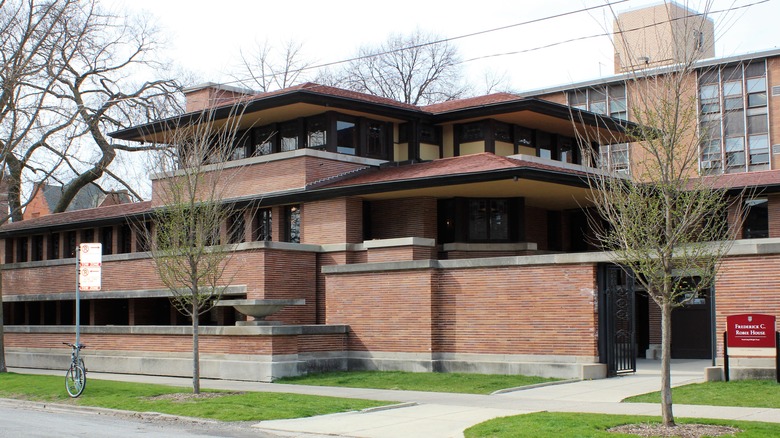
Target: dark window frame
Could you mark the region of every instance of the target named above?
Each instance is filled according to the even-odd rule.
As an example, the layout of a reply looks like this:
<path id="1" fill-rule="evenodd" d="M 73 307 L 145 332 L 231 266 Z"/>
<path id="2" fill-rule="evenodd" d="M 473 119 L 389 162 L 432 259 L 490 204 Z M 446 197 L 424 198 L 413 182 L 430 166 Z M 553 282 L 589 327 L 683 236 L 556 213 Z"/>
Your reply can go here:
<path id="1" fill-rule="evenodd" d="M 43 260 L 44 254 L 44 243 L 43 245 L 44 235 L 33 235 L 30 239 L 30 261 L 39 261 Z"/>
<path id="2" fill-rule="evenodd" d="M 273 232 L 272 228 L 273 220 L 271 208 L 260 208 L 255 213 L 253 232 L 253 239 L 256 241 L 273 241 Z"/>
<path id="3" fill-rule="evenodd" d="M 52 233 L 48 235 L 47 252 L 47 259 L 51 260 L 60 259 L 60 239 L 61 233 Z"/>
<path id="4" fill-rule="evenodd" d="M 333 132 L 332 138 L 334 139 L 334 143 L 330 151 L 350 155 L 362 155 L 361 146 L 361 121 L 358 117 L 349 116 L 338 113 L 330 113 L 331 121 L 330 125 Z M 339 127 L 339 123 L 352 124 L 351 128 L 343 128 L 344 133 Z"/>
<path id="5" fill-rule="evenodd" d="M 328 114 L 326 114 L 305 118 L 305 143 L 304 147 L 311 149 L 327 150 L 332 136 L 330 127 Z M 314 140 L 321 134 L 315 134 L 320 132 L 323 137 L 316 142 Z"/>
<path id="6" fill-rule="evenodd" d="M 113 226 L 108 226 L 100 228 L 100 242 L 102 246 L 102 255 L 109 255 L 113 254 Z"/>
<path id="7" fill-rule="evenodd" d="M 78 245 L 78 241 L 77 239 L 78 235 L 78 231 L 72 230 L 65 233 L 64 237 L 63 246 L 63 258 L 72 258 L 76 257 L 76 250 Z"/>
<path id="8" fill-rule="evenodd" d="M 22 263 L 28 261 L 28 240 L 29 240 L 28 236 L 21 236 L 16 239 L 16 249 L 15 260 Z"/>
<path id="9" fill-rule="evenodd" d="M 769 238 L 769 198 L 756 198 L 745 201 L 747 211 L 745 215 L 742 230 L 742 238 L 746 239 Z"/>
<path id="10" fill-rule="evenodd" d="M 277 124 L 272 124 L 254 128 L 252 131 L 251 156 L 260 156 L 269 155 L 280 151 L 279 138 L 280 138 Z M 264 151 L 262 147 L 267 144 L 270 150 Z"/>
<path id="11" fill-rule="evenodd" d="M 14 239 L 10 238 L 5 238 L 5 264 L 14 263 L 15 257 L 14 243 Z"/>
<path id="12" fill-rule="evenodd" d="M 133 230 L 130 224 L 125 223 L 118 226 L 117 247 L 117 253 L 122 254 L 131 253 L 132 249 Z"/>
<path id="13" fill-rule="evenodd" d="M 437 206 L 438 234 L 438 243 L 511 243 L 520 242 L 524 237 L 524 218 L 525 202 L 523 197 L 497 198 L 460 198 L 440 199 Z M 489 220 L 485 225 L 487 238 L 474 238 L 470 232 L 472 218 L 470 208 L 473 202 L 486 202 L 490 203 L 505 202 L 507 215 L 506 220 L 506 238 L 495 238 L 489 230 L 491 225 Z"/>
<path id="14" fill-rule="evenodd" d="M 303 124 L 303 119 L 297 119 L 295 120 L 279 124 L 279 130 L 278 134 L 279 140 L 279 152 L 287 152 L 297 150 L 305 147 Z M 285 148 L 284 140 L 287 138 L 296 140 L 295 148 L 290 149 L 289 147 Z"/>
<path id="15" fill-rule="evenodd" d="M 284 241 L 290 243 L 300 243 L 301 239 L 301 204 L 296 204 L 294 205 L 288 205 L 283 207 L 284 217 Z"/>
<path id="16" fill-rule="evenodd" d="M 246 236 L 246 223 L 243 210 L 232 212 L 227 218 L 226 224 L 227 242 L 229 244 L 235 244 L 244 243 Z"/>
<path id="17" fill-rule="evenodd" d="M 466 143 L 483 141 L 485 140 L 487 128 L 485 120 L 456 125 L 459 132 L 459 143 Z"/>
<path id="18" fill-rule="evenodd" d="M 138 252 L 147 252 L 151 250 L 150 242 L 152 238 L 152 223 L 149 221 L 145 221 L 137 225 L 137 230 L 135 237 L 136 246 L 135 251 Z"/>
<path id="19" fill-rule="evenodd" d="M 362 119 L 360 124 L 361 128 L 361 140 L 359 144 L 362 149 L 359 154 L 367 158 L 372 158 L 386 160 L 390 160 L 392 140 L 392 127 L 389 123 L 371 119 Z M 371 140 L 372 138 L 379 143 L 374 145 L 372 150 Z M 371 132 L 376 128 L 380 130 L 375 134 Z"/>

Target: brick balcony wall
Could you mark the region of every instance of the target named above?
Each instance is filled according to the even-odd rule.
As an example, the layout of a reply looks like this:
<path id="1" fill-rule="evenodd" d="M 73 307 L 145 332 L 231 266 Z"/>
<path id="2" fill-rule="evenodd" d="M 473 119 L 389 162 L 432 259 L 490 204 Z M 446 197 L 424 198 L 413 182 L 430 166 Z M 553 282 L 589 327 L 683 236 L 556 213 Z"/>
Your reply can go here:
<path id="1" fill-rule="evenodd" d="M 215 177 L 219 179 L 218 185 L 215 191 L 223 199 L 262 194 L 295 189 L 303 189 L 306 185 L 331 177 L 366 167 L 364 164 L 334 160 L 313 156 L 306 155 L 264 162 L 251 162 L 243 166 L 238 162 L 229 162 L 227 167 L 215 172 L 204 172 L 205 180 L 201 185 L 210 191 L 213 185 L 209 182 L 208 178 Z M 158 206 L 166 204 L 166 197 L 160 194 L 166 187 L 167 183 L 160 179 L 152 179 L 152 206 Z"/>
<path id="2" fill-rule="evenodd" d="M 434 312 L 436 316 L 434 346 L 436 352 L 465 353 L 597 356 L 596 328 L 599 324 L 595 299 L 596 287 L 596 265 L 534 266 L 514 266 L 480 269 L 448 269 L 439 271 L 438 290 L 435 294 Z"/>
<path id="3" fill-rule="evenodd" d="M 198 340 L 201 354 L 269 355 L 273 354 L 277 355 L 337 351 L 343 351 L 346 345 L 346 334 L 302 334 L 281 336 L 255 335 L 247 336 L 237 335 L 201 335 Z M 192 335 L 118 334 L 92 334 L 88 333 L 81 336 L 81 342 L 86 345 L 90 351 L 138 351 L 183 353 L 192 352 Z M 61 344 L 65 338 L 61 333 L 5 333 L 6 348 L 35 348 L 68 349 Z"/>
<path id="4" fill-rule="evenodd" d="M 192 335 L 121 334 L 82 334 L 80 342 L 88 346 L 88 350 L 97 351 L 113 350 L 118 351 L 139 351 L 184 353 L 192 351 Z M 297 341 L 295 336 L 224 336 L 202 335 L 199 338 L 199 349 L 202 354 L 244 354 L 251 355 L 274 354 L 292 354 L 297 353 Z M 11 348 L 49 348 L 53 349 L 68 348 L 62 344 L 66 337 L 59 333 L 6 333 L 6 347 Z"/>
<path id="5" fill-rule="evenodd" d="M 326 276 L 327 298 L 327 324 L 346 324 L 350 325 L 349 342 L 349 349 L 353 351 L 372 351 L 426 353 L 431 352 L 432 324 L 432 293 L 434 272 L 430 270 L 414 270 L 408 271 L 377 272 Z"/>
<path id="6" fill-rule="evenodd" d="M 478 269 L 427 269 L 360 273 L 326 274 L 328 324 L 348 324 L 351 330 L 349 348 L 354 351 L 469 353 L 592 356 L 597 356 L 596 330 L 598 318 L 595 301 L 596 279 L 595 264 L 558 266 L 514 266 Z"/>
<path id="7" fill-rule="evenodd" d="M 246 285 L 247 299 L 306 299 L 306 304 L 302 306 L 291 306 L 268 318 L 294 324 L 312 324 L 316 322 L 316 254 L 302 251 L 289 251 L 270 249 L 252 249 L 233 252 L 223 279 L 225 284 Z M 74 293 L 76 279 L 75 258 L 72 263 L 44 266 L 27 267 L 3 270 L 3 295 L 21 295 Z M 102 272 L 102 293 L 167 289 L 160 280 L 151 258 L 135 258 L 128 260 L 104 261 Z M 90 292 L 81 293 L 82 300 L 90 300 Z"/>

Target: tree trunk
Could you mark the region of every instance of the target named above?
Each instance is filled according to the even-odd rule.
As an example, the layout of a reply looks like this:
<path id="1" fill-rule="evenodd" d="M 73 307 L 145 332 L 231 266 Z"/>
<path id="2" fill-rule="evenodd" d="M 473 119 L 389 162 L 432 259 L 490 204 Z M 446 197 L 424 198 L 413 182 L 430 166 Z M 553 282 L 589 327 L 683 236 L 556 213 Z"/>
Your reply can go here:
<path id="1" fill-rule="evenodd" d="M 672 407 L 671 378 L 671 321 L 672 305 L 667 297 L 662 307 L 662 343 L 661 366 L 661 403 L 663 422 L 665 426 L 675 426 Z"/>
<path id="2" fill-rule="evenodd" d="M 197 305 L 197 301 L 193 300 L 191 312 L 193 336 L 193 394 L 200 394 L 199 373 L 199 331 L 198 327 L 199 323 L 199 317 Z"/>

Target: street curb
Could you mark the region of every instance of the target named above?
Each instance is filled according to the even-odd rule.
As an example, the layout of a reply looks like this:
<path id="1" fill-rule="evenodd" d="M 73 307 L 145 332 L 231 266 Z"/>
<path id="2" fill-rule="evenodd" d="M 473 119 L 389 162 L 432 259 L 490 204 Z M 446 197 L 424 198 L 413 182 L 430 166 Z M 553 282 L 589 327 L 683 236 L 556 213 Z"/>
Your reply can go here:
<path id="1" fill-rule="evenodd" d="M 570 379 L 568 380 L 554 381 L 550 382 L 546 382 L 524 386 L 511 388 L 501 389 L 493 392 L 488 395 L 498 395 L 520 391 L 533 389 L 550 386 L 580 382 L 580 379 Z"/>
<path id="2" fill-rule="evenodd" d="M 384 411 L 403 408 L 415 406 L 419 404 L 416 402 L 406 402 L 404 403 L 400 403 L 391 405 L 381 406 L 363 409 L 357 412 L 362 413 L 371 413 Z"/>
<path id="3" fill-rule="evenodd" d="M 10 407 L 26 407 L 45 411 L 89 413 L 99 415 L 109 415 L 113 416 L 146 419 L 158 419 L 182 421 L 188 421 L 193 423 L 206 424 L 219 424 L 219 421 L 184 416 L 180 416 L 155 412 L 140 412 L 90 406 L 84 406 L 55 403 L 38 402 L 26 400 L 14 399 L 0 398 L 0 405 Z"/>

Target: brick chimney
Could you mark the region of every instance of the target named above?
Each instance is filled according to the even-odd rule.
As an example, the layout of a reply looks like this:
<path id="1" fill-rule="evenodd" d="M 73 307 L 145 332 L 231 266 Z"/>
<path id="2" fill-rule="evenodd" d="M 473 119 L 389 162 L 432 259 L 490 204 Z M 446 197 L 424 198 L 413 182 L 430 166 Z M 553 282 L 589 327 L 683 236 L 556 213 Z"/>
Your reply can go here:
<path id="1" fill-rule="evenodd" d="M 224 85 L 211 82 L 206 83 L 183 89 L 186 102 L 186 112 L 192 112 L 226 104 L 246 96 L 250 96 L 255 94 L 252 90 Z"/>

